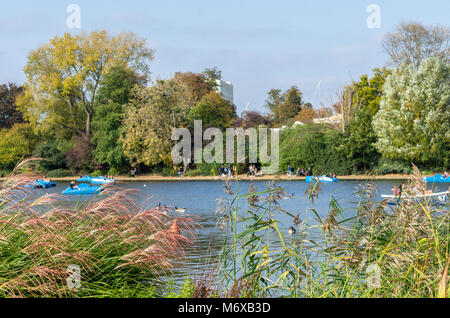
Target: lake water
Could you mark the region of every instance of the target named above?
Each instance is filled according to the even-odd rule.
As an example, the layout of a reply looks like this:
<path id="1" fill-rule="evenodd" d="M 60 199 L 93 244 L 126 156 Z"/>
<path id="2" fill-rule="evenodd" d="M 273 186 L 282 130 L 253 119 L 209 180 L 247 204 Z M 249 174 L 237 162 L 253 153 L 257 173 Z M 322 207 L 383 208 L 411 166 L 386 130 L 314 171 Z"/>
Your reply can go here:
<path id="1" fill-rule="evenodd" d="M 142 203 L 150 198 L 150 202 L 154 202 L 155 207 L 160 201 L 162 205 L 175 206 L 186 208 L 185 215 L 193 215 L 200 226 L 194 246 L 187 251 L 187 258 L 176 262 L 174 270 L 174 277 L 177 284 L 189 275 L 193 278 L 200 277 L 207 269 L 207 263 L 212 267 L 216 264 L 217 256 L 221 251 L 226 234 L 217 227 L 218 216 L 216 212 L 216 199 L 228 197 L 224 191 L 225 181 L 163 181 L 147 182 L 128 182 L 116 183 L 116 186 L 139 190 L 138 203 Z M 351 216 L 358 199 L 355 192 L 361 181 L 341 181 L 337 183 L 323 184 L 320 196 L 314 203 L 314 208 L 320 216 L 325 216 L 328 212 L 331 196 L 337 199 L 347 216 Z M 277 185 L 282 187 L 290 195 L 294 194 L 292 199 L 281 200 L 280 204 L 282 208 L 294 215 L 300 212 L 300 217 L 304 220 L 306 211 L 311 207 L 311 202 L 305 197 L 304 193 L 308 185 L 305 181 L 293 180 L 277 182 Z M 406 185 L 407 180 L 397 181 L 375 181 L 378 191 L 375 197 L 381 201 L 381 194 L 391 194 L 393 186 L 403 181 Z M 250 184 L 254 183 L 258 191 L 266 190 L 267 181 L 256 181 L 239 181 L 239 190 L 241 194 L 247 193 Z M 292 224 L 292 218 L 280 213 L 276 217 L 282 232 L 287 234 L 287 230 Z M 37 190 L 37 193 L 59 193 L 67 187 L 68 183 L 58 182 L 56 188 L 41 190 Z M 439 191 L 444 191 L 448 190 L 448 184 L 435 185 Z M 80 198 L 76 196 L 68 196 L 71 202 L 75 202 Z M 236 191 L 236 183 L 234 182 L 233 187 Z M 241 204 L 245 206 L 245 199 Z"/>

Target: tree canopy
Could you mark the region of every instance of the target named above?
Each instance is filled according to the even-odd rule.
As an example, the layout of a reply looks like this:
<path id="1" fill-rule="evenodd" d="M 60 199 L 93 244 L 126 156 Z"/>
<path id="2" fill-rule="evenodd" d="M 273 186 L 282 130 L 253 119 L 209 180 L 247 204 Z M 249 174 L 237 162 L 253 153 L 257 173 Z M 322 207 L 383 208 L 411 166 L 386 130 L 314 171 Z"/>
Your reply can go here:
<path id="1" fill-rule="evenodd" d="M 142 85 L 138 75 L 133 71 L 124 67 L 119 66 L 115 66 L 105 76 L 97 95 L 95 103 L 95 116 L 93 120 L 93 135 L 92 142 L 96 145 L 93 154 L 96 162 L 118 170 L 127 165 L 127 160 L 123 152 L 122 146 L 120 139 L 123 132 L 122 126 L 125 107 L 131 96 L 133 88 L 136 84 Z"/>
<path id="2" fill-rule="evenodd" d="M 441 59 L 446 62 L 450 62 L 450 30 L 448 27 L 439 25 L 433 26 L 424 26 L 423 24 L 414 22 L 402 23 L 396 27 L 394 31 L 385 35 L 383 42 L 383 47 L 385 51 L 389 56 L 394 66 L 399 66 L 405 63 L 411 64 L 413 68 L 417 69 L 422 61 L 431 57 L 436 57 Z"/>
<path id="3" fill-rule="evenodd" d="M 25 93 L 18 101 L 19 108 L 30 122 L 46 130 L 57 128 L 79 133 L 83 132 L 89 136 L 91 132 L 91 121 L 94 114 L 94 102 L 101 83 L 111 67 L 119 65 L 125 66 L 145 76 L 149 74 L 149 63 L 153 58 L 153 51 L 147 45 L 146 40 L 138 37 L 132 33 L 121 33 L 113 37 L 105 31 L 94 31 L 88 34 L 84 33 L 77 35 L 66 33 L 62 36 L 56 36 L 48 43 L 30 53 L 25 70 L 27 81 L 25 85 Z"/>
<path id="4" fill-rule="evenodd" d="M 373 124 L 378 137 L 376 145 L 379 152 L 389 158 L 420 162 L 449 160 L 450 130 L 450 65 L 435 57 L 422 61 L 417 71 L 410 65 L 405 65 L 395 70 L 387 79 L 383 88 L 384 94 L 381 100 L 380 109 L 375 116 Z"/>
<path id="5" fill-rule="evenodd" d="M 289 119 L 293 119 L 302 109 L 304 105 L 302 92 L 295 86 L 293 86 L 283 93 L 280 89 L 271 89 L 268 93 L 268 98 L 266 101 L 266 106 L 270 111 L 270 116 L 273 121 L 278 124 L 282 124 L 286 123 Z"/>
<path id="6" fill-rule="evenodd" d="M 202 120 L 204 127 L 209 126 L 219 128 L 225 128 L 230 127 L 233 119 L 236 115 L 233 106 L 230 102 L 222 98 L 219 93 L 215 92 L 210 92 L 203 97 L 200 102 L 195 105 L 190 112 L 190 116 L 192 120 Z"/>
<path id="7" fill-rule="evenodd" d="M 170 155 L 172 144 L 171 137 L 173 129 L 177 127 L 184 127 L 188 126 L 188 114 L 190 109 L 189 104 L 185 97 L 185 87 L 172 79 L 170 80 L 159 80 L 153 87 L 136 87 L 126 110 L 124 120 L 124 134 L 121 140 L 124 152 L 126 156 L 132 164 L 138 164 L 155 165 L 163 162 L 170 163 Z"/>
<path id="8" fill-rule="evenodd" d="M 23 114 L 17 109 L 16 100 L 18 96 L 23 92 L 23 88 L 13 83 L 6 84 L 0 85 L 0 129 L 5 128 L 11 128 L 16 123 L 23 123 Z"/>

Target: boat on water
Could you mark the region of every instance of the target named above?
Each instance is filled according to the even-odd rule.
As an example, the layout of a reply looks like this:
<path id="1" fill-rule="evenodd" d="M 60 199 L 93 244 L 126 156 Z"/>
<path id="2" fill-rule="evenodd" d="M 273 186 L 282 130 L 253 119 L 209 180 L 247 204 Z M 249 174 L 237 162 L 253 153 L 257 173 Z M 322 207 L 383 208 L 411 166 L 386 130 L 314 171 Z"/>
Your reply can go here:
<path id="1" fill-rule="evenodd" d="M 381 198 L 389 200 L 388 203 L 389 204 L 395 205 L 401 201 L 412 201 L 421 202 L 426 201 L 433 204 L 440 204 L 445 205 L 448 201 L 450 191 L 444 191 L 446 192 L 431 193 L 412 195 L 382 195 Z"/>
<path id="2" fill-rule="evenodd" d="M 450 176 L 440 175 L 442 174 L 435 174 L 437 175 L 427 177 L 423 177 L 423 181 L 427 182 L 428 183 L 450 183 Z"/>
<path id="3" fill-rule="evenodd" d="M 40 189 L 44 188 L 46 189 L 49 188 L 56 187 L 56 183 L 54 182 L 47 181 L 43 180 L 35 180 L 30 184 L 29 184 L 24 187 L 37 189 L 42 188 Z"/>
<path id="4" fill-rule="evenodd" d="M 306 182 L 310 182 L 317 181 L 328 183 L 334 182 L 338 182 L 339 180 L 339 179 L 335 177 L 321 176 L 307 176 L 305 180 Z"/>
<path id="5" fill-rule="evenodd" d="M 62 190 L 62 194 L 67 195 L 84 195 L 95 194 L 99 193 L 104 190 L 101 186 L 94 186 L 87 184 L 83 183 L 74 188 L 71 188 L 70 186 L 63 191 Z"/>
<path id="6" fill-rule="evenodd" d="M 104 176 L 96 177 L 95 177 L 87 175 L 77 179 L 77 182 L 87 182 L 96 185 L 102 185 L 115 182 L 115 180 L 110 178 L 102 177 Z"/>
<path id="7" fill-rule="evenodd" d="M 93 177 L 89 175 L 86 175 L 77 179 L 77 182 L 90 182 L 90 181 Z"/>

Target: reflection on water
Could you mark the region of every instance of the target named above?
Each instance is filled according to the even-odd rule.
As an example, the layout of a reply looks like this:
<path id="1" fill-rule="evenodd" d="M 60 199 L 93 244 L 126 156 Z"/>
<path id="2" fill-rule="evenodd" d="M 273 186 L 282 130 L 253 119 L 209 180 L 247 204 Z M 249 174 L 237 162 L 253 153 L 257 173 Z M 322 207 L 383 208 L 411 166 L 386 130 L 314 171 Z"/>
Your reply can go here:
<path id="1" fill-rule="evenodd" d="M 218 215 L 216 215 L 216 199 L 228 197 L 224 191 L 224 182 L 212 181 L 184 181 L 180 182 L 168 181 L 148 182 L 127 182 L 119 183 L 115 185 L 128 189 L 135 189 L 139 191 L 136 200 L 139 205 L 145 202 L 156 207 L 160 201 L 162 205 L 175 206 L 186 208 L 185 214 L 194 216 L 200 227 L 197 233 L 197 239 L 194 246 L 188 249 L 186 259 L 177 260 L 173 271 L 175 283 L 183 282 L 188 274 L 192 278 L 200 278 L 208 269 L 216 267 L 217 257 L 222 249 L 226 234 L 217 227 Z M 361 181 L 341 181 L 337 183 L 323 184 L 320 196 L 314 203 L 313 207 L 321 217 L 327 215 L 332 196 L 336 199 L 344 210 L 344 217 L 350 217 L 354 213 L 353 208 L 357 205 L 358 198 L 355 192 Z M 303 195 L 309 185 L 303 181 L 293 180 L 276 183 L 283 188 L 289 196 L 294 196 L 279 202 L 282 208 L 294 215 L 299 213 L 302 220 L 306 218 L 308 209 L 312 207 L 311 202 Z M 375 181 L 379 192 L 374 196 L 381 201 L 381 194 L 390 194 L 392 187 L 401 181 Z M 292 218 L 282 213 L 277 213 L 274 217 L 278 220 L 280 229 L 288 236 L 287 231 L 292 224 Z M 40 190 L 36 193 L 59 193 L 67 187 L 69 183 L 59 182 L 56 188 Z M 240 194 L 247 193 L 249 187 L 252 182 L 248 181 L 239 181 L 239 190 Z M 268 182 L 254 180 L 257 191 L 265 190 Z M 67 204 L 77 204 L 80 198 L 75 196 L 69 196 Z M 448 190 L 448 185 L 442 184 L 437 186 L 437 190 L 444 191 Z M 240 203 L 240 212 L 245 211 L 247 201 L 243 200 Z M 318 239 L 317 233 L 311 232 L 309 239 Z M 308 224 L 313 225 L 313 215 L 308 215 Z M 233 184 L 233 191 L 236 191 L 236 184 Z"/>

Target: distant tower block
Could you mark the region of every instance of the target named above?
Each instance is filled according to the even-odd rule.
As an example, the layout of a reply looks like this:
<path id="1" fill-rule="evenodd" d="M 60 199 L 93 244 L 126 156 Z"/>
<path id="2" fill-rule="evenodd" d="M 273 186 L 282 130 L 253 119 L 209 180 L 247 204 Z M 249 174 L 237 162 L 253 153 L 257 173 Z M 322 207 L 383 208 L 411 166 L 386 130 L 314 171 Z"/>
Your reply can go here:
<path id="1" fill-rule="evenodd" d="M 234 104 L 233 90 L 233 86 L 231 82 L 227 81 L 220 80 L 216 80 L 217 84 L 218 88 L 217 87 L 217 92 L 221 94 L 222 98 L 229 101 L 232 104 Z"/>

